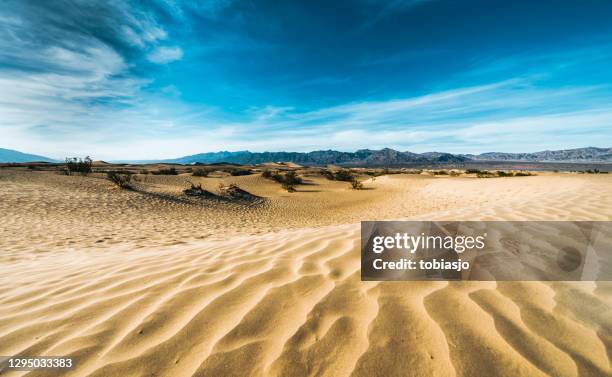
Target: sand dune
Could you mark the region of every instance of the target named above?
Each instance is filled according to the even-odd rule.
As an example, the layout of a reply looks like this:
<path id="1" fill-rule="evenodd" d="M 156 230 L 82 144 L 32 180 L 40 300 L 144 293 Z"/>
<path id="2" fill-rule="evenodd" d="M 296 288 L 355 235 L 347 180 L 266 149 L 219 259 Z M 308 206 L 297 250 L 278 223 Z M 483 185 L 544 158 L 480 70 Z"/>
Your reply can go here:
<path id="1" fill-rule="evenodd" d="M 7 173 L 0 176 L 3 230 L 0 283 L 0 355 L 72 355 L 78 363 L 66 376 L 386 376 L 603 376 L 612 374 L 612 283 L 522 282 L 361 282 L 359 276 L 359 220 L 385 219 L 574 220 L 612 220 L 612 177 L 563 174 L 546 174 L 534 177 L 484 179 L 403 175 L 379 177 L 365 185 L 373 190 L 351 191 L 341 182 L 328 182 L 316 176 L 292 195 L 258 176 L 201 179 L 211 190 L 221 181 L 234 180 L 248 190 L 267 199 L 262 206 L 238 208 L 196 206 L 131 192 L 114 192 L 105 181 L 92 178 Z M 157 192 L 179 192 L 186 178 L 176 177 L 149 177 L 148 189 Z M 56 375 L 46 371 L 12 373 L 30 376 Z"/>

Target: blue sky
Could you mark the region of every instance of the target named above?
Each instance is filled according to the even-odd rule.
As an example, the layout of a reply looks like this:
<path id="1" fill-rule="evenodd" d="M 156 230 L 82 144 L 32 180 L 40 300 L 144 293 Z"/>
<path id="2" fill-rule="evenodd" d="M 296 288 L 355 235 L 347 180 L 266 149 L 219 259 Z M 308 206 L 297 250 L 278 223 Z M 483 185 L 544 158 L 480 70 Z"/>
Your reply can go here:
<path id="1" fill-rule="evenodd" d="M 389 147 L 401 150 L 476 153 L 491 151 L 523 152 L 591 146 L 612 147 L 612 1 L 461 1 L 457 0 L 249 1 L 219 0 L 204 2 L 162 0 L 152 1 L 8 1 L 0 9 L 0 146 L 63 159 L 67 155 L 88 155 L 102 159 L 155 159 L 219 150 L 304 151 L 323 149 L 349 150 Z"/>

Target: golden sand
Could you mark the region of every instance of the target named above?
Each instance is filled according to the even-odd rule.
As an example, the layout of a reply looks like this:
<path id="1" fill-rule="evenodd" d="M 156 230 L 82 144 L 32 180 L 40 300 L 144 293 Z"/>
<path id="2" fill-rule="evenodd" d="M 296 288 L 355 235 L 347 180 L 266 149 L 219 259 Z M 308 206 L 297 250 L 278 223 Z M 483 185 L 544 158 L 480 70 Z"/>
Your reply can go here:
<path id="1" fill-rule="evenodd" d="M 387 219 L 527 220 L 612 220 L 612 175 L 541 174 L 537 176 L 487 179 L 412 175 L 381 176 L 365 182 L 366 190 L 349 190 L 347 182 L 333 182 L 312 174 L 296 193 L 287 193 L 277 184 L 256 175 L 235 177 L 141 176 L 138 183 L 144 192 L 117 190 L 101 177 L 62 176 L 51 172 L 29 172 L 0 169 L 0 247 L 0 355 L 69 355 L 75 357 L 78 365 L 65 376 L 503 376 L 604 376 L 612 374 L 612 283 L 524 282 L 360 282 L 359 221 Z M 234 183 L 265 200 L 259 205 L 188 201 L 180 194 L 191 180 L 214 192 L 220 183 Z M 58 374 L 39 372 L 16 372 L 12 375 L 45 376 Z"/>

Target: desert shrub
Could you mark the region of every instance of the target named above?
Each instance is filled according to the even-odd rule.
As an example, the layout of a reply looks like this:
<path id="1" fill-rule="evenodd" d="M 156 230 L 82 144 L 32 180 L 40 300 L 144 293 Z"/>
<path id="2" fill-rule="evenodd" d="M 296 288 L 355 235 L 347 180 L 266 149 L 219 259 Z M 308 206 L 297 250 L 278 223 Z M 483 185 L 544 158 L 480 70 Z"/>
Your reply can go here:
<path id="1" fill-rule="evenodd" d="M 281 184 L 282 188 L 286 190 L 291 193 L 291 192 L 296 192 L 294 184 L 288 183 L 290 182 L 282 181 Z"/>
<path id="2" fill-rule="evenodd" d="M 585 171 L 588 174 L 599 174 L 600 172 L 600 170 L 596 168 L 594 169 L 589 169 Z"/>
<path id="3" fill-rule="evenodd" d="M 330 180 L 334 180 L 334 176 L 333 172 L 330 171 L 325 169 L 322 169 L 320 172 L 321 175 Z"/>
<path id="4" fill-rule="evenodd" d="M 515 173 L 502 171 L 497 171 L 497 175 L 500 177 L 513 177 Z"/>
<path id="5" fill-rule="evenodd" d="M 270 178 L 271 179 L 276 182 L 278 183 L 282 183 L 284 180 L 284 176 L 277 172 L 276 172 L 272 174 Z"/>
<path id="6" fill-rule="evenodd" d="M 296 185 L 304 183 L 302 177 L 298 176 L 296 172 L 294 171 L 290 171 L 286 173 L 285 174 L 283 180 L 286 183 L 292 185 Z"/>
<path id="7" fill-rule="evenodd" d="M 477 177 L 480 178 L 489 178 L 494 177 L 492 176 L 494 175 L 487 171 L 480 171 L 477 173 Z"/>
<path id="8" fill-rule="evenodd" d="M 333 174 L 334 180 L 341 181 L 351 182 L 355 179 L 354 178 L 353 174 L 348 170 L 340 170 Z"/>
<path id="9" fill-rule="evenodd" d="M 281 184 L 281 186 L 289 192 L 295 192 L 295 185 L 303 184 L 303 179 L 294 171 L 289 171 L 283 174 L 276 172 L 271 172 L 267 170 L 262 173 L 263 177 L 270 179 L 276 182 Z"/>
<path id="10" fill-rule="evenodd" d="M 521 171 L 514 173 L 514 176 L 518 177 L 525 176 L 532 176 L 533 174 L 529 172 L 519 172 Z"/>
<path id="11" fill-rule="evenodd" d="M 173 167 L 165 169 L 160 169 L 156 171 L 153 171 L 152 174 L 157 175 L 178 175 L 178 171 Z"/>
<path id="12" fill-rule="evenodd" d="M 461 173 L 457 171 L 453 171 L 455 170 L 451 171 L 450 172 L 449 174 L 454 177 L 462 175 L 461 174 Z"/>
<path id="13" fill-rule="evenodd" d="M 440 170 L 438 171 L 433 171 L 433 174 L 436 175 L 449 175 L 449 173 L 445 170 Z"/>
<path id="14" fill-rule="evenodd" d="M 192 176 L 201 177 L 208 177 L 209 173 L 209 171 L 204 169 L 196 169 L 192 171 Z"/>
<path id="15" fill-rule="evenodd" d="M 67 175 L 71 175 L 74 173 L 78 173 L 82 175 L 86 175 L 92 172 L 92 162 L 91 158 L 88 156 L 84 158 L 76 158 L 78 157 L 70 158 L 65 158 L 65 172 Z"/>
<path id="16" fill-rule="evenodd" d="M 356 179 L 354 179 L 351 183 L 351 188 L 354 190 L 360 190 L 364 189 L 362 182 L 361 182 Z"/>
<path id="17" fill-rule="evenodd" d="M 469 168 L 471 169 L 466 169 L 465 172 L 467 174 L 475 174 L 482 173 L 481 170 L 477 169 Z"/>
<path id="18" fill-rule="evenodd" d="M 223 170 L 228 173 L 232 176 L 238 176 L 249 175 L 253 173 L 249 170 L 243 169 L 239 169 L 233 168 L 235 169 L 229 169 Z"/>
<path id="19" fill-rule="evenodd" d="M 130 182 L 132 177 L 131 174 L 121 173 L 114 171 L 111 171 L 107 172 L 107 179 L 113 183 L 118 187 L 122 189 L 131 189 Z"/>

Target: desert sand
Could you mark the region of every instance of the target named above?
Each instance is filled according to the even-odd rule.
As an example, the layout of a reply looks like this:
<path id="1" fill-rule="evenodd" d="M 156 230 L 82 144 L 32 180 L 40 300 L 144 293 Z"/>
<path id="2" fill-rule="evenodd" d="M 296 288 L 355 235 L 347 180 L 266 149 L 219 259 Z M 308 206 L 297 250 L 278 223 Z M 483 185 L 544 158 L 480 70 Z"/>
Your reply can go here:
<path id="1" fill-rule="evenodd" d="M 76 359 L 76 367 L 62 375 L 71 376 L 598 376 L 612 375 L 612 282 L 360 282 L 359 221 L 388 219 L 467 220 L 612 220 L 612 174 L 541 173 L 536 176 L 486 179 L 406 174 L 383 176 L 363 181 L 367 190 L 350 190 L 346 182 L 329 181 L 315 174 L 305 174 L 306 183 L 291 194 L 261 175 L 196 177 L 144 175 L 138 179 L 142 192 L 119 190 L 96 174 L 85 177 L 15 169 L 0 169 L 0 355 L 70 355 Z M 193 200 L 180 194 L 193 181 L 214 192 L 219 184 L 235 183 L 263 200 L 251 204 Z M 11 375 L 52 376 L 57 372 L 15 372 Z"/>

